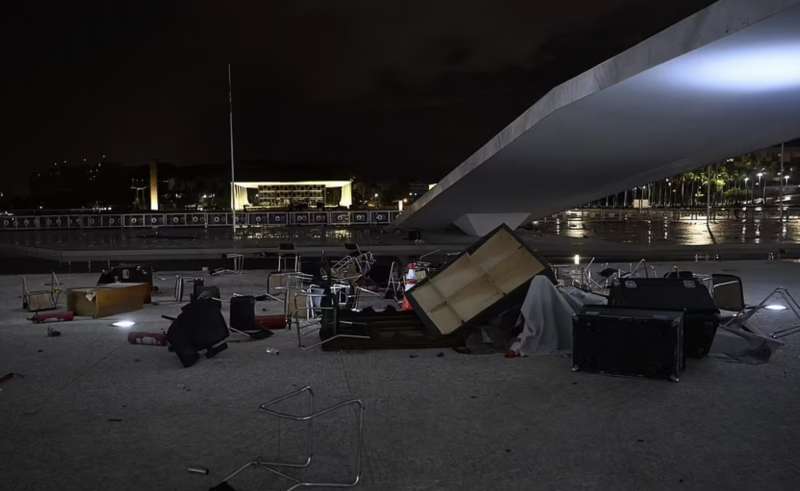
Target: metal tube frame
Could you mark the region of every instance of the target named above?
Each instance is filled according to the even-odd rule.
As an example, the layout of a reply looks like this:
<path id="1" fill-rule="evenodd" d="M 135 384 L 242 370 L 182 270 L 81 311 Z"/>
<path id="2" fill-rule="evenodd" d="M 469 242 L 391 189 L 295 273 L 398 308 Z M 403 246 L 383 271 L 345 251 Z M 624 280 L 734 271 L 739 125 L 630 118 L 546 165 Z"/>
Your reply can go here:
<path id="1" fill-rule="evenodd" d="M 305 386 L 300 389 L 291 392 L 259 405 L 259 409 L 272 416 L 293 421 L 306 423 L 306 458 L 301 462 L 273 461 L 266 461 L 259 457 L 239 467 L 225 477 L 222 482 L 229 481 L 250 467 L 261 467 L 274 474 L 294 482 L 286 491 L 291 491 L 303 487 L 324 487 L 343 488 L 354 487 L 361 481 L 361 460 L 363 443 L 364 421 L 366 409 L 363 401 L 359 399 L 345 400 L 323 409 L 315 410 L 314 392 L 310 386 Z M 318 417 L 351 406 L 357 407 L 356 423 L 358 440 L 356 444 L 353 479 L 347 482 L 321 482 L 303 481 L 283 472 L 275 467 L 283 467 L 297 469 L 304 469 L 311 466 L 313 459 L 313 420 Z M 286 400 L 302 395 L 304 393 L 308 393 L 308 414 L 299 415 L 278 411 L 271 407 Z"/>
<path id="2" fill-rule="evenodd" d="M 733 319 L 742 324 L 752 317 L 756 313 L 766 307 L 768 301 L 775 296 L 781 297 L 798 321 L 800 321 L 800 306 L 789 290 L 783 287 L 777 287 L 757 305 L 752 307 L 748 307 Z M 800 333 L 800 323 L 790 327 L 777 330 L 767 334 L 771 339 L 778 339 L 795 334 Z"/>

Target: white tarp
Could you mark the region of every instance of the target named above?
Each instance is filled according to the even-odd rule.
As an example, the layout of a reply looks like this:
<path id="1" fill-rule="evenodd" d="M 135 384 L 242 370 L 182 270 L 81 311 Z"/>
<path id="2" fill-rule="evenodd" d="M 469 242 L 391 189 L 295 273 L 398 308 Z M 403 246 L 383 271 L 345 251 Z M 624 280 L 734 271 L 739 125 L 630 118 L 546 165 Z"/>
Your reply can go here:
<path id="1" fill-rule="evenodd" d="M 549 279 L 543 276 L 536 276 L 531 282 L 528 292 L 521 308 L 519 322 L 523 324 L 521 332 L 511 346 L 510 350 L 521 355 L 553 353 L 572 350 L 572 318 L 585 305 L 606 304 L 606 298 L 570 287 L 566 288 L 556 288 Z"/>
<path id="2" fill-rule="evenodd" d="M 555 287 L 545 276 L 536 276 L 532 281 L 520 311 L 518 323 L 522 323 L 522 330 L 510 347 L 510 351 L 523 355 L 553 353 L 572 350 L 572 317 L 579 312 L 584 305 L 602 305 L 607 303 L 607 298 L 571 287 Z M 770 357 L 783 343 L 759 334 L 735 328 L 720 327 L 711 348 L 712 356 L 725 358 L 734 361 L 752 364 L 767 363 Z"/>

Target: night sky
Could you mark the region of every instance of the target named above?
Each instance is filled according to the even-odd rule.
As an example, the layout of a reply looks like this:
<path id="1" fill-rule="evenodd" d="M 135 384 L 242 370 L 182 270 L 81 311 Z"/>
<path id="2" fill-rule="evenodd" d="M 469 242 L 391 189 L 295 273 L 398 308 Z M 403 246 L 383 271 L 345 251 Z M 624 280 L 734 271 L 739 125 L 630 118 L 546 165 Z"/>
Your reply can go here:
<path id="1" fill-rule="evenodd" d="M 93 158 L 104 152 L 115 162 L 140 162 L 152 159 L 182 163 L 228 162 L 226 63 L 232 62 L 238 160 L 278 162 L 314 172 L 315 166 L 334 165 L 356 175 L 434 180 L 445 174 L 553 87 L 713 2 L 706 0 L 648 0 L 472 1 L 457 0 L 385 2 L 379 1 L 292 0 L 280 2 L 162 1 L 62 2 L 7 2 L 0 26 L 4 68 L 2 82 L 5 96 L 0 157 L 6 176 L 21 178 L 55 160 Z"/>

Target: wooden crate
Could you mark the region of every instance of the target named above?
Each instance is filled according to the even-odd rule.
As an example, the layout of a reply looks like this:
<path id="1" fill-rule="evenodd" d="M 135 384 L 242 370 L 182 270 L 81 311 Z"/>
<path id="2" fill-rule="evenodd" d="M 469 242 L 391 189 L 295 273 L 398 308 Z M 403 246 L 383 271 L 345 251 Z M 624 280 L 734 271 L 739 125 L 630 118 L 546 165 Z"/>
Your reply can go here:
<path id="1" fill-rule="evenodd" d="M 80 316 L 88 316 L 100 318 L 141 309 L 144 303 L 149 302 L 151 291 L 150 285 L 146 283 L 113 283 L 94 287 L 76 288 L 70 289 L 68 296 L 68 309 Z"/>

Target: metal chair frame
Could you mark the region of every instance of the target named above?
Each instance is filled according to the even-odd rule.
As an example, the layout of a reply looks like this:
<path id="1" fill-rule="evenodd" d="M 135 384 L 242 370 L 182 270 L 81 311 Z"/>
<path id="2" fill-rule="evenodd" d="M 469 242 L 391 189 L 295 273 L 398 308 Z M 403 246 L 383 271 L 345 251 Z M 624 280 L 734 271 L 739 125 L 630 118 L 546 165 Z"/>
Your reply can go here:
<path id="1" fill-rule="evenodd" d="M 320 316 L 306 323 L 301 323 L 297 316 L 292 316 L 289 320 L 290 324 L 293 319 L 297 335 L 298 347 L 303 351 L 308 351 L 317 347 L 323 345 L 336 339 L 344 338 L 357 339 L 372 339 L 368 336 L 351 334 L 338 334 L 312 344 L 308 345 L 303 344 L 303 338 L 318 331 L 322 328 L 322 319 L 321 314 L 323 310 L 332 311 L 339 307 L 320 307 L 314 308 L 313 312 L 320 311 Z M 318 298 L 323 298 L 326 294 L 310 293 L 302 293 L 297 296 L 304 296 L 309 299 Z M 356 325 L 348 321 L 337 321 L 342 324 L 345 324 Z M 307 328 L 313 328 L 313 332 L 309 332 Z"/>
<path id="2" fill-rule="evenodd" d="M 22 276 L 22 291 L 23 305 L 27 310 L 31 310 L 31 298 L 34 296 L 47 296 L 49 300 L 49 305 L 44 309 L 34 309 L 37 310 L 48 310 L 57 309 L 63 289 L 63 285 L 57 277 L 55 272 L 51 272 L 50 279 L 50 283 L 44 284 L 49 287 L 49 289 L 37 290 L 30 290 L 28 284 L 26 276 Z"/>
<path id="3" fill-rule="evenodd" d="M 392 261 L 390 268 L 389 277 L 386 287 L 384 291 L 384 296 L 391 294 L 391 298 L 395 300 L 398 304 L 402 299 L 404 288 L 404 283 L 401 278 L 400 265 L 397 261 Z"/>
<path id="4" fill-rule="evenodd" d="M 325 408 L 315 410 L 314 393 L 309 385 L 281 396 L 259 405 L 259 409 L 272 416 L 293 421 L 306 423 L 306 441 L 305 458 L 302 462 L 268 461 L 258 457 L 238 468 L 224 478 L 223 482 L 229 481 L 250 467 L 261 467 L 274 474 L 294 482 L 286 491 L 291 491 L 303 487 L 324 487 L 345 488 L 357 486 L 361 479 L 361 459 L 363 447 L 364 420 L 366 409 L 362 400 L 358 399 L 345 400 Z M 352 480 L 345 482 L 322 482 L 304 481 L 279 470 L 280 467 L 296 469 L 305 469 L 311 467 L 314 452 L 313 437 L 313 422 L 315 418 L 344 408 L 353 406 L 357 407 L 356 424 L 358 440 L 355 447 L 354 470 Z M 300 395 L 307 392 L 309 407 L 308 414 L 300 415 L 278 411 L 272 408 L 277 404 Z"/>
<path id="5" fill-rule="evenodd" d="M 362 251 L 357 247 L 357 255 L 348 255 L 335 262 L 330 268 L 331 274 L 338 280 L 355 281 L 365 276 L 370 270 L 375 261 L 373 254 L 369 251 Z"/>
<path id="6" fill-rule="evenodd" d="M 243 273 L 244 269 L 244 261 L 245 257 L 244 254 L 238 253 L 226 253 L 224 255 L 226 259 L 231 259 L 233 264 L 233 269 L 222 268 L 214 271 L 210 274 L 214 276 L 226 274 L 239 274 Z"/>
<path id="7" fill-rule="evenodd" d="M 300 272 L 301 256 L 297 252 L 291 251 L 292 252 L 287 251 L 285 252 L 278 252 L 277 257 L 277 272 Z M 288 265 L 290 257 L 294 260 L 293 269 L 290 271 L 284 271 L 283 267 Z"/>
<path id="8" fill-rule="evenodd" d="M 773 339 L 779 339 L 800 333 L 800 306 L 789 290 L 783 287 L 776 288 L 758 304 L 754 306 L 746 306 L 733 317 L 732 319 L 725 323 L 726 327 L 733 323 L 743 325 L 759 311 L 767 307 L 769 301 L 774 297 L 780 297 L 799 323 L 786 328 L 775 330 L 767 335 Z"/>

